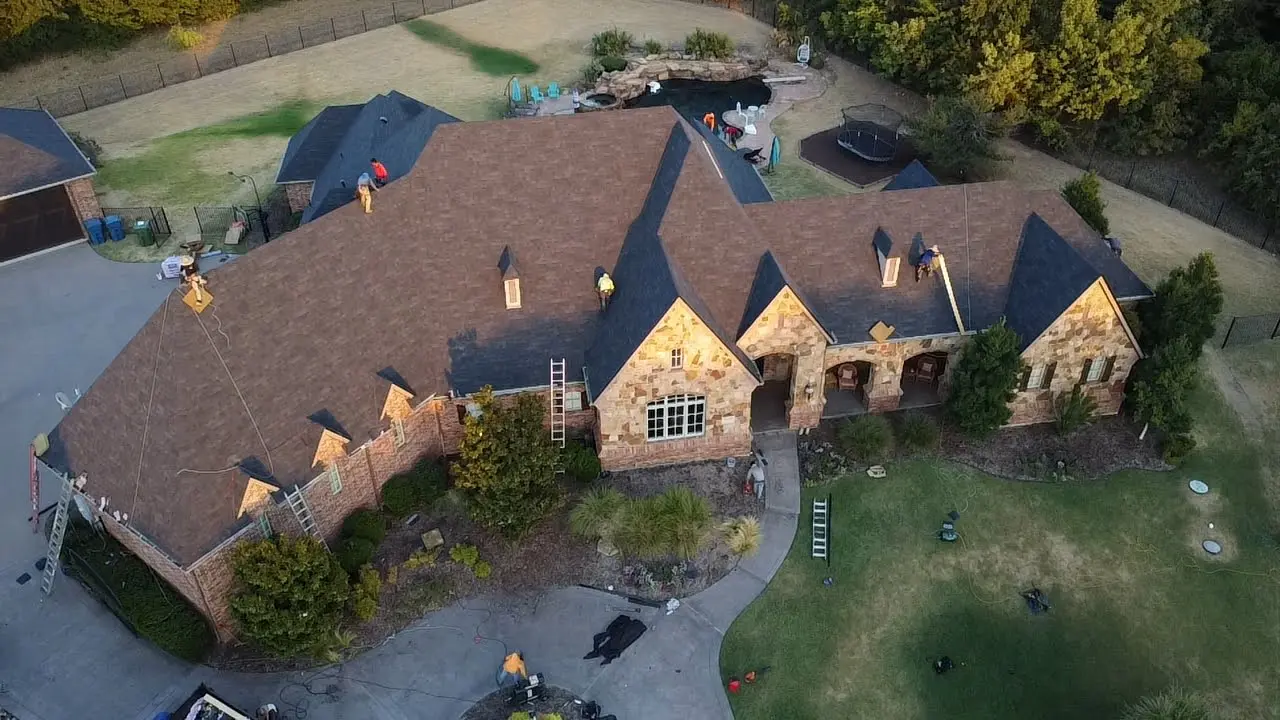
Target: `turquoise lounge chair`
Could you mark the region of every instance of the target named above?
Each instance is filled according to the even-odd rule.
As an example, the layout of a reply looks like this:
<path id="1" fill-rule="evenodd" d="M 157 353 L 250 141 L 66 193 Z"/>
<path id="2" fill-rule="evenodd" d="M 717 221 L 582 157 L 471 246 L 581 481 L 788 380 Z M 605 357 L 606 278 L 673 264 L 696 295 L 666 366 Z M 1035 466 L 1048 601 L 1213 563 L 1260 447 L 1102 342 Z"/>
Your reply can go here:
<path id="1" fill-rule="evenodd" d="M 552 99 L 557 99 L 560 95 L 560 89 L 557 83 L 553 82 L 549 84 L 547 92 L 547 96 Z"/>
<path id="2" fill-rule="evenodd" d="M 537 103 L 541 102 L 544 98 L 542 93 L 539 87 L 535 85 L 531 86 L 529 91 L 532 102 Z"/>

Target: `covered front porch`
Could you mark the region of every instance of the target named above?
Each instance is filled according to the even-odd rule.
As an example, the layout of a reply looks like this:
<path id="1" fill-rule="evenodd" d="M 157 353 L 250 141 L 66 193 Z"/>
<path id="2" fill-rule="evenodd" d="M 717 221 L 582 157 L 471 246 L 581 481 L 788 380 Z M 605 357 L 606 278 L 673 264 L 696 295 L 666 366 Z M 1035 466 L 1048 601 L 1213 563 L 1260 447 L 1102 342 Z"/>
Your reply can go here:
<path id="1" fill-rule="evenodd" d="M 869 411 L 866 390 L 870 385 L 873 370 L 871 363 L 864 361 L 858 361 L 839 364 L 827 370 L 824 376 L 824 391 L 825 401 L 822 418 L 835 418 L 863 414 Z"/>

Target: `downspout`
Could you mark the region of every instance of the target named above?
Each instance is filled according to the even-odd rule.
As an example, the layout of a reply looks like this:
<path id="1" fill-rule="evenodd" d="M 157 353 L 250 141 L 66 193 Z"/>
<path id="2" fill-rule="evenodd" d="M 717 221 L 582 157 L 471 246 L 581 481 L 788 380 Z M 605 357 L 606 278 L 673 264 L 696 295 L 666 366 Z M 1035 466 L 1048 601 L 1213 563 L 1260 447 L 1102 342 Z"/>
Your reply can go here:
<path id="1" fill-rule="evenodd" d="M 937 258 L 941 272 L 943 282 L 950 304 L 956 324 L 961 334 L 966 332 L 954 293 L 947 268 L 945 257 L 939 253 Z"/>

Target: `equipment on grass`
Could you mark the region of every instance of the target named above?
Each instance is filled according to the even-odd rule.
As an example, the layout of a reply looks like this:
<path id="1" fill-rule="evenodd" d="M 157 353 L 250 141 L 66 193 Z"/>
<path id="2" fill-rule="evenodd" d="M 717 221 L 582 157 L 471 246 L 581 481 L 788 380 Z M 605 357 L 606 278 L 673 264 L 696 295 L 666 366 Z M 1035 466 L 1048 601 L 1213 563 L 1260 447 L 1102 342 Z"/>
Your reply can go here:
<path id="1" fill-rule="evenodd" d="M 944 542 L 955 542 L 960 538 L 955 528 L 955 522 L 959 517 L 959 513 L 954 510 L 948 513 L 948 520 L 944 521 L 940 530 L 937 535 L 938 539 Z"/>
<path id="2" fill-rule="evenodd" d="M 829 525 L 828 512 L 828 501 L 824 499 L 814 499 L 812 506 L 812 550 L 810 555 L 814 558 L 823 559 L 827 557 L 828 543 L 828 529 Z"/>
<path id="3" fill-rule="evenodd" d="M 1039 588 L 1034 588 L 1021 592 L 1020 595 L 1025 601 L 1030 612 L 1034 615 L 1048 612 L 1052 607 L 1047 598 Z"/>
<path id="4" fill-rule="evenodd" d="M 935 674 L 940 675 L 945 673 L 956 666 L 949 656 L 943 656 L 933 663 Z"/>
<path id="5" fill-rule="evenodd" d="M 513 706 L 532 703 L 542 698 L 546 690 L 542 675 L 537 673 L 531 675 L 524 681 L 519 683 L 511 695 L 508 702 Z"/>

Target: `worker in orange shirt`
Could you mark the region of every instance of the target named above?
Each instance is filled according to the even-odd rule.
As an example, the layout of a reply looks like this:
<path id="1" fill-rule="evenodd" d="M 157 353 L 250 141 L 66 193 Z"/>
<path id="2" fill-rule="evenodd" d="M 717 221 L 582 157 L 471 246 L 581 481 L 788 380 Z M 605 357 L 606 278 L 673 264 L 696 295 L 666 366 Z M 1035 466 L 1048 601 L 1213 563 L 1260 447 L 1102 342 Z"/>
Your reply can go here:
<path id="1" fill-rule="evenodd" d="M 375 158 L 371 158 L 371 165 L 374 175 L 374 180 L 378 187 L 385 186 L 389 179 L 389 175 L 385 166 Z"/>
<path id="2" fill-rule="evenodd" d="M 518 686 L 522 681 L 528 678 L 527 670 L 521 653 L 517 651 L 507 655 L 499 672 L 497 678 L 498 685 L 501 687 L 511 684 Z"/>

